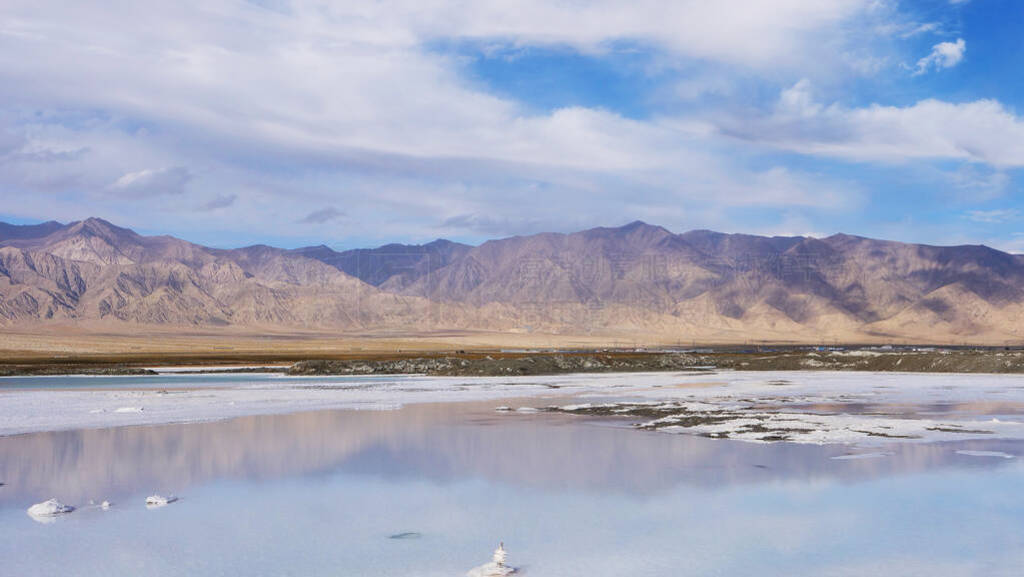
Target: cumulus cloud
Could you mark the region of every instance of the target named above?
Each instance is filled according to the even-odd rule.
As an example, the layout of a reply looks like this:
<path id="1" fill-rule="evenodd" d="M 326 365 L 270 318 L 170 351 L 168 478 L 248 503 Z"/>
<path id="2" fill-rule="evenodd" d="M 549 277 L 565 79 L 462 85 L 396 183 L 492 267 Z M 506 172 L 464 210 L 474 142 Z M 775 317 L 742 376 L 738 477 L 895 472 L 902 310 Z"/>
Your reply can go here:
<path id="1" fill-rule="evenodd" d="M 966 50 L 966 42 L 961 38 L 953 42 L 942 42 L 934 45 L 930 54 L 922 58 L 917 62 L 915 75 L 923 74 L 932 68 L 936 70 L 954 67 L 963 60 Z"/>
<path id="2" fill-rule="evenodd" d="M 59 151 L 77 147 L 91 152 L 64 167 L 45 171 L 22 164 L 0 165 L 0 184 L 7 190 L 108 190 L 150 198 L 156 217 L 178 222 L 176 201 L 163 196 L 186 189 L 207 202 L 211 215 L 197 215 L 198 200 L 179 208 L 204 228 L 273 229 L 277 235 L 304 234 L 303 226 L 341 218 L 331 207 L 281 220 L 282 207 L 344 206 L 354 231 L 397 238 L 435 232 L 438 219 L 471 231 L 566 229 L 638 218 L 706 226 L 725 222 L 727 210 L 771 206 L 827 211 L 858 205 L 859 188 L 827 174 L 758 157 L 779 148 L 855 159 L 888 157 L 889 147 L 904 151 L 898 158 L 931 158 L 930 154 L 904 152 L 929 145 L 928 136 L 895 131 L 896 144 L 885 141 L 888 118 L 857 128 L 857 111 L 818 103 L 805 82 L 768 118 L 745 118 L 733 125 L 701 110 L 629 118 L 609 108 L 567 105 L 555 110 L 538 110 L 465 74 L 465 53 L 489 44 L 575 51 L 596 58 L 618 50 L 646 51 L 670 69 L 714 71 L 697 77 L 681 74 L 675 99 L 746 93 L 760 93 L 801 73 L 847 78 L 852 70 L 877 71 L 888 55 L 872 19 L 892 17 L 891 3 L 842 0 L 615 1 L 399 0 L 332 3 L 296 0 L 280 11 L 239 2 L 151 2 L 136 9 L 99 13 L 83 4 L 40 0 L 6 8 L 0 46 L 0 109 L 45 111 L 30 118 L 32 136 Z M 939 157 L 996 162 L 1015 154 L 956 133 Z M 49 218 L 52 204 L 29 199 L 17 204 Z M 102 202 L 95 196 L 65 194 L 60 202 Z M 215 211 L 237 200 L 222 190 L 237 191 L 246 200 L 231 211 Z M 203 178 L 194 182 L 185 167 L 202 167 Z M 458 215 L 499 215 L 490 222 L 478 216 L 457 220 Z M 553 215 L 538 222 L 538 205 Z M 112 216 L 117 198 L 107 194 Z M 246 219 L 224 218 L 245 210 Z"/>
<path id="3" fill-rule="evenodd" d="M 781 65 L 803 64 L 812 59 L 802 50 L 825 38 L 841 38 L 848 32 L 845 28 L 853 19 L 865 17 L 874 7 L 860 0 L 821 0 L 811 3 L 800 0 L 778 0 L 768 3 L 757 0 L 730 0 L 716 3 L 699 0 L 639 0 L 627 4 L 614 0 L 586 0 L 575 2 L 551 2 L 543 0 L 481 0 L 465 3 L 442 0 L 394 0 L 383 2 L 351 2 L 325 9 L 345 32 L 357 32 L 360 39 L 369 38 L 366 22 L 375 28 L 373 42 L 398 45 L 440 38 L 480 39 L 490 42 L 503 39 L 518 45 L 563 45 L 590 52 L 602 52 L 617 42 L 634 41 L 652 44 L 679 55 L 753 67 L 776 69 Z M 309 13 L 319 7 L 299 1 L 297 11 Z"/>
<path id="4" fill-rule="evenodd" d="M 980 100 L 962 103 L 951 103 L 929 98 L 908 106 L 892 106 L 874 105 L 857 108 L 846 107 L 836 103 L 824 104 L 815 99 L 810 82 L 802 81 L 782 92 L 775 111 L 767 117 L 733 117 L 720 120 L 718 127 L 722 133 L 747 140 L 803 153 L 860 161 L 903 162 L 915 159 L 947 159 L 982 163 L 1001 168 L 1024 166 L 1024 121 L 996 100 Z"/>
<path id="5" fill-rule="evenodd" d="M 182 194 L 185 186 L 193 177 L 186 167 L 177 166 L 157 169 L 146 169 L 125 173 L 109 186 L 110 190 L 127 195 L 139 197 Z"/>
<path id="6" fill-rule="evenodd" d="M 315 210 L 299 220 L 298 222 L 302 224 L 324 224 L 345 216 L 346 213 L 334 207 L 326 207 L 321 209 Z"/>
<path id="7" fill-rule="evenodd" d="M 102 16 L 74 4 L 56 10 L 45 2 L 21 5 L 13 22 L 25 35 L 7 38 L 0 60 L 0 74 L 7 102 L 113 110 L 154 122 L 174 124 L 177 133 L 191 129 L 206 139 L 237 148 L 244 142 L 312 155 L 398 154 L 420 158 L 477 158 L 614 170 L 655 163 L 663 135 L 647 124 L 628 121 L 604 110 L 576 108 L 539 115 L 515 103 L 486 93 L 457 76 L 458 62 L 429 48 L 432 41 L 480 41 L 573 48 L 594 54 L 624 43 L 637 43 L 683 57 L 723 63 L 774 74 L 779 67 L 817 66 L 826 60 L 839 66 L 851 54 L 843 39 L 855 21 L 870 12 L 861 0 L 778 1 L 736 0 L 725 2 L 643 0 L 627 5 L 611 0 L 556 3 L 539 0 L 483 0 L 467 3 L 438 0 L 401 0 L 331 4 L 298 0 L 282 13 L 244 4 L 231 4 L 211 12 L 198 2 L 157 3 L 148 9 Z"/>

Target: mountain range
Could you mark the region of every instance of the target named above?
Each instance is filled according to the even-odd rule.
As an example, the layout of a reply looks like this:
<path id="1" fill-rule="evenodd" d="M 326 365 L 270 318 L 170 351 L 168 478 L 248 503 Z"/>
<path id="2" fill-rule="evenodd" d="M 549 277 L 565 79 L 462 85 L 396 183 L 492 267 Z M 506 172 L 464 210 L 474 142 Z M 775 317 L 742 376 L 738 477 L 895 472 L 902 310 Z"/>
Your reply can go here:
<path id="1" fill-rule="evenodd" d="M 546 233 L 492 240 L 475 247 L 441 239 L 424 245 L 389 244 L 378 248 L 336 251 L 326 246 L 284 249 L 261 245 L 235 249 L 209 248 L 169 236 L 144 236 L 94 217 L 79 222 L 29 225 L 0 224 L 0 325 L 29 331 L 34 327 L 78 325 L 128 331 L 141 326 L 247 330 L 296 329 L 347 334 L 437 334 L 455 331 L 576 335 L 666 343 L 764 341 L 791 342 L 871 342 L 898 341 L 1001 344 L 1019 341 L 1024 301 L 1024 258 L 982 246 L 932 246 L 893 242 L 840 234 L 828 237 L 769 237 L 698 230 L 679 234 L 640 221 L 616 228 L 596 228 L 570 234 Z"/>

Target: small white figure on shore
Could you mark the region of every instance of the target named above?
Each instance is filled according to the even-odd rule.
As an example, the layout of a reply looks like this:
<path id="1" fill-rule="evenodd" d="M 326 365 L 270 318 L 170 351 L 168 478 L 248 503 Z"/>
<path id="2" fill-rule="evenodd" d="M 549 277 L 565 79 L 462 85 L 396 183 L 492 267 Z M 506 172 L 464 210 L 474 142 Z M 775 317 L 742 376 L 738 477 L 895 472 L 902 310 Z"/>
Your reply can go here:
<path id="1" fill-rule="evenodd" d="M 165 506 L 178 500 L 174 495 L 166 497 L 159 495 L 153 495 L 146 498 L 146 504 L 147 508 L 157 508 Z"/>
<path id="2" fill-rule="evenodd" d="M 506 565 L 507 557 L 502 541 L 497 549 L 493 552 L 492 562 L 472 569 L 467 573 L 467 577 L 502 577 L 516 573 L 517 569 Z"/>
<path id="3" fill-rule="evenodd" d="M 51 499 L 34 505 L 28 508 L 27 513 L 30 517 L 37 521 L 44 523 L 51 523 L 57 515 L 72 513 L 76 508 L 62 503 L 56 499 Z"/>

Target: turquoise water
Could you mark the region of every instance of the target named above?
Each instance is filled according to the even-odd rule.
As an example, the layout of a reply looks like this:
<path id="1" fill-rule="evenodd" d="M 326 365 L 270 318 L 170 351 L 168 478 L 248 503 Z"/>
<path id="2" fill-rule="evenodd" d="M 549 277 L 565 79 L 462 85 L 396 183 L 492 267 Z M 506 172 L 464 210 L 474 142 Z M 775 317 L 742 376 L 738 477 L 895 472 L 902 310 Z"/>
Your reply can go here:
<path id="1" fill-rule="evenodd" d="M 745 443 L 635 431 L 605 422 L 560 415 L 497 415 L 489 404 L 412 406 L 400 411 L 336 411 L 242 418 L 224 422 L 46 433 L 0 438 L 0 544 L 0 575 L 290 575 L 457 576 L 488 560 L 497 541 L 504 540 L 512 562 L 531 576 L 796 575 L 1019 575 L 1024 563 L 1024 469 L 1016 459 L 965 456 L 956 450 L 982 450 L 1024 455 L 1024 447 L 1014 442 L 894 445 L 889 456 L 837 461 L 849 448 Z M 39 524 L 24 513 L 29 505 L 52 497 L 83 508 L 50 524 Z M 177 494 L 180 502 L 148 511 L 142 501 L 154 492 Z M 87 506 L 90 499 L 115 503 L 108 512 Z M 391 539 L 400 533 L 416 533 L 415 538 Z"/>

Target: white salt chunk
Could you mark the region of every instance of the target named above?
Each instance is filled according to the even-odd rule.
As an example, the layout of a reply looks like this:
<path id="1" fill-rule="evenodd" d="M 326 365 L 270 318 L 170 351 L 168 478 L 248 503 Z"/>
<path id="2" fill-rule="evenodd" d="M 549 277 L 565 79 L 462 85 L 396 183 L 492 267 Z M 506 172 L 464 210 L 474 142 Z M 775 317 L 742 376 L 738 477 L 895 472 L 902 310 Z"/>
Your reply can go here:
<path id="1" fill-rule="evenodd" d="M 1015 458 L 1015 456 L 1003 452 L 995 451 L 986 451 L 964 450 L 958 450 L 954 452 L 961 455 L 977 457 L 989 457 L 1009 459 Z"/>
<path id="2" fill-rule="evenodd" d="M 27 513 L 34 517 L 50 517 L 73 512 L 76 509 L 72 506 L 64 504 L 56 499 L 51 499 L 40 503 L 38 503 L 28 508 Z"/>
<path id="3" fill-rule="evenodd" d="M 466 573 L 467 577 L 502 577 L 512 575 L 518 571 L 514 568 L 506 565 L 506 554 L 502 542 L 498 548 L 494 551 L 491 562 L 472 569 Z"/>
<path id="4" fill-rule="evenodd" d="M 861 453 L 840 455 L 831 457 L 832 460 L 855 460 L 877 458 L 892 456 L 892 453 L 878 452 L 874 452 L 872 453 Z"/>
<path id="5" fill-rule="evenodd" d="M 174 496 L 169 496 L 153 495 L 146 498 L 146 507 L 153 508 L 162 507 L 179 500 Z"/>

